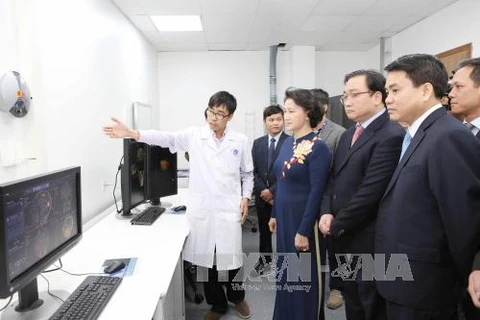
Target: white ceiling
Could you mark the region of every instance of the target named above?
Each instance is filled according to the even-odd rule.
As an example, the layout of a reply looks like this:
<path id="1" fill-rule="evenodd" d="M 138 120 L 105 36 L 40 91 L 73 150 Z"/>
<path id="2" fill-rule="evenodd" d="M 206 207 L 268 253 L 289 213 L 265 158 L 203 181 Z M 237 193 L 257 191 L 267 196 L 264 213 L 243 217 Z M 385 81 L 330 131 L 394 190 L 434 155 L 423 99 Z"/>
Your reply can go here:
<path id="1" fill-rule="evenodd" d="M 302 45 L 314 46 L 321 51 L 365 51 L 379 44 L 380 37 L 390 37 L 458 0 L 112 0 L 116 5 L 135 26 L 155 47 L 158 51 L 214 51 L 219 50 L 238 51 L 267 50 L 269 46 L 286 43 L 286 49 L 294 45 Z M 200 15 L 204 30 L 200 32 L 158 32 L 148 15 Z"/>

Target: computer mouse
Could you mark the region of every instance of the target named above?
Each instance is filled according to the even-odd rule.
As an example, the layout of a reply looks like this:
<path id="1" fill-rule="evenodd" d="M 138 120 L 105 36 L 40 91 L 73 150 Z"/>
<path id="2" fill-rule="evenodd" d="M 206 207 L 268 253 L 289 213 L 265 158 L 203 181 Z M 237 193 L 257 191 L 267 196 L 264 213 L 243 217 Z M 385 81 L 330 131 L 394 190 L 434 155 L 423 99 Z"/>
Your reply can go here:
<path id="1" fill-rule="evenodd" d="M 121 260 L 116 260 L 109 262 L 104 268 L 104 273 L 108 274 L 112 274 L 117 272 L 124 268 L 125 267 L 125 263 Z"/>
<path id="2" fill-rule="evenodd" d="M 185 211 L 186 210 L 186 206 L 184 205 L 180 205 L 175 207 L 174 206 L 173 211 L 177 212 L 181 211 Z"/>

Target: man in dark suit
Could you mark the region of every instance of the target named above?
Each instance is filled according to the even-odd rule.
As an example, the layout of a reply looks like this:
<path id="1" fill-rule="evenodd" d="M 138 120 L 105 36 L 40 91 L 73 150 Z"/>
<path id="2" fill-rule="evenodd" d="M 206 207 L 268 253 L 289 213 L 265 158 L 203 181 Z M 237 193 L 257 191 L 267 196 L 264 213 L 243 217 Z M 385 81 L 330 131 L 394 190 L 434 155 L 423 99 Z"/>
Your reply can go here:
<path id="1" fill-rule="evenodd" d="M 284 141 L 288 135 L 283 132 L 284 120 L 284 111 L 279 105 L 272 105 L 264 109 L 263 116 L 263 120 L 268 134 L 254 140 L 252 151 L 252 155 L 254 170 L 254 191 L 260 237 L 259 238 L 259 252 L 265 254 L 261 256 L 255 266 L 255 272 L 259 275 L 267 273 L 271 270 L 272 238 L 268 225 L 271 215 L 272 206 L 276 187 L 276 179 L 275 175 L 270 173 L 270 169 L 278 154 Z"/>
<path id="2" fill-rule="evenodd" d="M 374 254 L 374 229 L 378 205 L 398 162 L 404 130 L 399 124 L 390 121 L 385 108 L 385 77 L 378 72 L 371 70 L 359 70 L 346 75 L 344 93 L 342 98 L 347 116 L 358 124 L 348 129 L 341 137 L 330 177 L 328 189 L 322 202 L 322 215 L 318 226 L 324 235 L 328 235 L 340 242 L 343 254 Z M 360 270 L 356 277 L 345 279 L 344 284 L 344 294 L 347 319 L 351 320 L 374 319 L 385 319 L 385 303 L 377 291 L 375 282 L 362 279 Z M 333 270 L 334 275 L 338 276 L 339 270 Z"/>
<path id="3" fill-rule="evenodd" d="M 466 286 L 474 255 L 480 243 L 480 145 L 462 123 L 447 114 L 440 102 L 447 85 L 448 76 L 443 64 L 431 55 L 415 54 L 401 57 L 388 65 L 385 69 L 388 73 L 386 86 L 388 93 L 386 103 L 391 119 L 408 124 L 399 162 L 380 204 L 376 227 L 375 252 L 385 257 L 387 271 L 391 267 L 387 264 L 394 262 L 400 272 L 386 274 L 382 281 L 377 281 L 378 290 L 387 302 L 387 315 L 389 320 L 404 319 L 457 319 L 457 307 L 461 294 L 461 288 Z"/>
<path id="4" fill-rule="evenodd" d="M 457 67 L 455 73 L 451 82 L 452 88 L 449 95 L 450 101 L 450 106 L 453 106 L 452 113 L 456 114 L 460 114 L 465 121 L 464 123 L 467 128 L 471 130 L 472 134 L 480 141 L 480 58 L 475 58 L 462 61 Z M 466 320 L 480 319 L 480 310 L 474 307 L 472 300 L 473 296 L 480 308 L 480 301 L 473 293 L 472 297 L 464 292 L 461 302 L 461 311 L 459 319 L 468 319 Z M 474 266 L 474 270 L 480 270 L 480 252 L 478 256 L 477 266 Z"/>
<path id="5" fill-rule="evenodd" d="M 323 117 L 315 130 L 320 138 L 325 142 L 332 156 L 332 164 L 334 163 L 335 155 L 337 149 L 342 135 L 345 131 L 345 128 L 327 118 L 327 114 L 329 105 L 329 94 L 325 90 L 318 88 L 309 90 L 313 93 L 318 108 L 323 109 Z M 327 264 L 326 253 L 328 247 L 328 260 L 329 270 L 336 270 L 339 266 L 336 259 L 336 253 L 339 253 L 340 249 L 337 241 L 331 241 L 329 237 L 320 237 L 320 252 L 322 267 Z M 329 287 L 330 291 L 326 301 L 327 307 L 331 309 L 338 309 L 343 303 L 343 283 L 339 277 L 333 277 L 330 272 L 329 281 Z M 322 270 L 322 281 L 325 282 L 325 274 Z M 325 286 L 321 286 L 324 291 L 322 294 L 325 293 Z"/>

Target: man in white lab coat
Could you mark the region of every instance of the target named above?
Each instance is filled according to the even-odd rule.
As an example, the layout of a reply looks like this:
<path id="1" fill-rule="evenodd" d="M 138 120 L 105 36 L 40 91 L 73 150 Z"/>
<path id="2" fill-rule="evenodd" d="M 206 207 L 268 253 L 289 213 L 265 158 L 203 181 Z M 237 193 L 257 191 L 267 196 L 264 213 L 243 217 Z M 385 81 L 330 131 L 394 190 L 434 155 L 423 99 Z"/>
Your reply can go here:
<path id="1" fill-rule="evenodd" d="M 208 282 L 204 283 L 206 301 L 213 306 L 203 320 L 217 320 L 228 310 L 228 301 L 234 303 L 238 314 L 245 319 L 250 317 L 250 309 L 244 299 L 245 293 L 241 282 L 233 280 L 243 263 L 242 254 L 242 232 L 241 227 L 248 214 L 248 203 L 253 187 L 253 166 L 246 136 L 227 127 L 236 109 L 236 98 L 225 90 L 216 93 L 210 98 L 206 112 L 208 127 L 189 128 L 178 132 L 164 132 L 153 130 L 142 131 L 132 130 L 113 117 L 114 124 L 104 127 L 105 134 L 113 138 L 134 138 L 138 141 L 170 148 L 171 153 L 188 151 L 190 162 L 189 190 L 186 216 L 191 229 L 184 248 L 184 259 L 196 265 L 209 268 L 208 275 Z M 228 270 L 228 282 L 223 282 L 226 286 L 226 295 L 218 276 L 219 270 Z"/>

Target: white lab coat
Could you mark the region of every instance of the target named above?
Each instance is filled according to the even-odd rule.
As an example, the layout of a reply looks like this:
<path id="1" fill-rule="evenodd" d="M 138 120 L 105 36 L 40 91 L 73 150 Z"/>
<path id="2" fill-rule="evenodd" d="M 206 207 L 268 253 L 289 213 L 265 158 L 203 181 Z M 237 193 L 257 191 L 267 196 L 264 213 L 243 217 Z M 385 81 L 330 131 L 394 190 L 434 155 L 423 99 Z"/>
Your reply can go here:
<path id="1" fill-rule="evenodd" d="M 171 148 L 170 152 L 188 151 L 190 162 L 189 190 L 186 216 L 191 229 L 183 250 L 184 259 L 196 265 L 212 268 L 214 261 L 214 253 L 216 248 L 216 264 L 218 270 L 230 270 L 239 268 L 243 264 L 240 202 L 242 197 L 242 190 L 240 172 L 253 172 L 251 153 L 248 146 L 248 140 L 246 136 L 228 128 L 220 147 L 217 146 L 209 126 L 198 128 L 190 128 L 183 131 L 172 133 L 153 131 L 141 131 L 139 141 Z"/>

